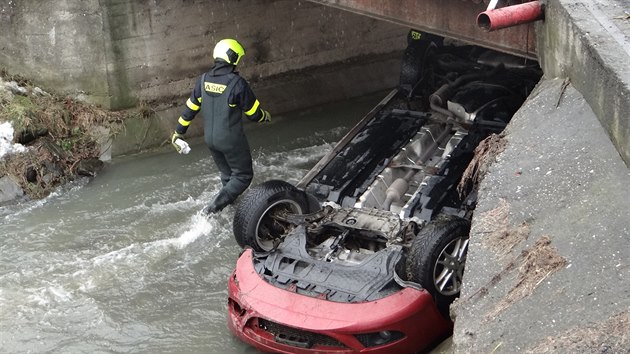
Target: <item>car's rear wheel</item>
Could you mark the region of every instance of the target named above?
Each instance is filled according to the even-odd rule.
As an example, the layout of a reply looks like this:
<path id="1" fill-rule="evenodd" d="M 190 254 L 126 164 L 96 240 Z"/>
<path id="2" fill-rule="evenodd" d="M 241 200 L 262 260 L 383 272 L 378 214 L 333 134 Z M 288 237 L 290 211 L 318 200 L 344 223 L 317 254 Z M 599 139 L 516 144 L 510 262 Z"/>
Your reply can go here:
<path id="1" fill-rule="evenodd" d="M 286 236 L 292 225 L 285 220 L 284 216 L 291 214 L 303 214 L 307 212 L 308 206 L 306 195 L 291 184 L 278 180 L 270 180 L 250 189 L 239 203 L 236 208 L 233 224 L 233 230 L 237 243 L 243 248 L 250 247 L 257 251 L 269 251 Z"/>
<path id="2" fill-rule="evenodd" d="M 470 221 L 454 216 L 440 215 L 424 227 L 413 241 L 407 263 L 407 272 L 410 279 L 420 284 L 433 295 L 438 309 L 448 318 L 449 306 L 460 293 L 468 245 L 470 226 Z"/>

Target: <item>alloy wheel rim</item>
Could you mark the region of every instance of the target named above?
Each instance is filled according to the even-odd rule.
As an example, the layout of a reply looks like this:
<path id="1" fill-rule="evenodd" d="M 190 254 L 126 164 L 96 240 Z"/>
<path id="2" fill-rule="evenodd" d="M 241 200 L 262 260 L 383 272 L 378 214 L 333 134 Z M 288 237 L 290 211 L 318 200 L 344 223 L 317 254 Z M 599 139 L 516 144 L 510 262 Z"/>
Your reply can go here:
<path id="1" fill-rule="evenodd" d="M 445 296 L 450 296 L 455 295 L 460 292 L 467 251 L 469 240 L 463 236 L 455 239 L 448 243 L 441 251 L 434 268 L 433 279 L 436 290 L 441 294 Z"/>

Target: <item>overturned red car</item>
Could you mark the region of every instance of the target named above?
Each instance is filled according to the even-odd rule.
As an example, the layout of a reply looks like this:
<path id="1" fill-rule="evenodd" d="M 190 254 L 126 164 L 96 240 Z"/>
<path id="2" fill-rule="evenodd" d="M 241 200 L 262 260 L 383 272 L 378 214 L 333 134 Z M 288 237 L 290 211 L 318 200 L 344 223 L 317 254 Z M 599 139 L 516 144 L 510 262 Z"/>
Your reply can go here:
<path id="1" fill-rule="evenodd" d="M 288 353 L 345 353 L 364 352 L 393 353 L 411 353 L 449 332 L 453 324 L 439 313 L 430 294 L 420 289 L 406 288 L 378 300 L 353 303 L 330 302 L 325 296 L 311 297 L 298 294 L 290 289 L 281 289 L 261 280 L 252 264 L 253 250 L 247 250 L 238 261 L 237 268 L 229 282 L 229 318 L 228 323 L 232 332 L 244 341 L 264 351 Z"/>
<path id="2" fill-rule="evenodd" d="M 268 181 L 250 189 L 237 206 L 233 225 L 236 240 L 244 249 L 228 282 L 228 327 L 237 337 L 263 351 L 287 353 L 414 353 L 425 349 L 450 335 L 453 326 L 449 316 L 449 304 L 459 295 L 465 264 L 470 223 L 476 200 L 476 184 L 463 177 L 473 158 L 475 148 L 488 136 L 502 131 L 542 75 L 538 64 L 473 46 L 444 44 L 442 38 L 411 30 L 403 59 L 400 85 L 389 94 L 369 113 L 295 186 L 280 180 Z"/>

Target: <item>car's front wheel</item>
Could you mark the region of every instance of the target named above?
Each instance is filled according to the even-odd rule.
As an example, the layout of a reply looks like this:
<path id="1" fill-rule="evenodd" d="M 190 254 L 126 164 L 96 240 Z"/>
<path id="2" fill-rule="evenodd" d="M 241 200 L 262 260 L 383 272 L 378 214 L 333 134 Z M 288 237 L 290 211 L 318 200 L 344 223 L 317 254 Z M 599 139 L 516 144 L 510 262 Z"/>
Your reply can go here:
<path id="1" fill-rule="evenodd" d="M 236 208 L 233 224 L 233 230 L 237 243 L 244 248 L 248 246 L 257 251 L 269 251 L 284 238 L 291 228 L 291 224 L 285 221 L 283 216 L 290 214 L 303 214 L 307 212 L 308 206 L 306 195 L 291 184 L 278 180 L 270 180 L 250 189 L 239 203 Z"/>
<path id="2" fill-rule="evenodd" d="M 458 217 L 447 215 L 440 215 L 421 230 L 413 241 L 407 263 L 407 272 L 410 279 L 420 284 L 433 295 L 438 309 L 448 318 L 449 306 L 460 293 L 465 262 L 468 248 L 470 225 L 469 221 Z"/>

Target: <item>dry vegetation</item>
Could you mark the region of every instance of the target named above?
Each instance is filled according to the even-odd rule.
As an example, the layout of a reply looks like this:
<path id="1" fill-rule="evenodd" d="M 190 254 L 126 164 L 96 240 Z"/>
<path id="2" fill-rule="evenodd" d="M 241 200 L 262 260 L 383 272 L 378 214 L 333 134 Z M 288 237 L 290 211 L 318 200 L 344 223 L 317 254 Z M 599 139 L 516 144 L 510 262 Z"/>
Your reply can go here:
<path id="1" fill-rule="evenodd" d="M 27 152 L 5 156 L 0 163 L 0 177 L 8 175 L 21 186 L 27 195 L 32 198 L 40 198 L 46 196 L 56 187 L 75 178 L 77 174 L 90 174 L 90 169 L 103 165 L 98 159 L 102 149 L 97 141 L 98 137 L 95 128 L 102 127 L 112 135 L 119 131 L 123 120 L 130 114 L 126 112 L 113 112 L 67 97 L 56 96 L 37 90 L 25 80 L 11 76 L 8 80 L 14 80 L 28 91 L 23 95 L 10 93 L 0 87 L 0 122 L 10 121 L 15 131 L 13 141 L 29 147 Z"/>
<path id="2" fill-rule="evenodd" d="M 560 270 L 566 266 L 567 262 L 565 258 L 561 256 L 555 248 L 551 246 L 551 239 L 546 235 L 539 238 L 533 246 L 523 251 L 519 257 L 521 259 L 516 282 L 511 288 L 506 296 L 498 302 L 490 312 L 486 314 L 484 320 L 489 321 L 518 301 L 529 296 L 547 279 L 554 273 Z"/>
<path id="3" fill-rule="evenodd" d="M 500 199 L 499 204 L 496 208 L 480 214 L 477 218 L 478 222 L 475 223 L 476 233 L 482 234 L 481 242 L 483 246 L 491 250 L 495 254 L 501 257 L 507 256 L 514 248 L 517 245 L 528 238 L 530 232 L 528 222 L 523 222 L 517 225 L 510 224 L 509 211 L 510 209 L 508 204 L 504 199 Z"/>
<path id="4" fill-rule="evenodd" d="M 485 139 L 474 149 L 474 157 L 464 172 L 461 180 L 457 187 L 460 196 L 465 194 L 479 184 L 483 179 L 487 173 L 491 165 L 495 162 L 498 155 L 505 150 L 507 143 L 503 136 L 495 134 L 492 134 Z"/>
<path id="5" fill-rule="evenodd" d="M 510 206 L 505 200 L 501 199 L 497 207 L 479 215 L 474 225 L 476 234 L 482 235 L 481 242 L 482 246 L 497 256 L 496 261 L 503 265 L 502 269 L 491 278 L 489 282 L 465 298 L 458 301 L 456 306 L 460 306 L 474 298 L 487 296 L 489 289 L 496 287 L 498 283 L 509 277 L 516 276 L 515 282 L 504 297 L 498 301 L 481 321 L 490 321 L 518 301 L 531 295 L 547 279 L 565 266 L 567 262 L 551 244 L 551 240 L 549 236 L 544 235 L 531 246 L 521 251 L 518 255 L 514 256 L 513 250 L 518 245 L 529 238 L 530 230 L 528 223 L 523 222 L 513 226 L 510 222 Z"/>

